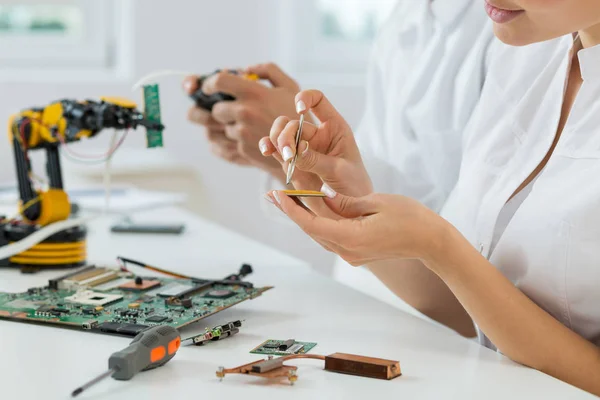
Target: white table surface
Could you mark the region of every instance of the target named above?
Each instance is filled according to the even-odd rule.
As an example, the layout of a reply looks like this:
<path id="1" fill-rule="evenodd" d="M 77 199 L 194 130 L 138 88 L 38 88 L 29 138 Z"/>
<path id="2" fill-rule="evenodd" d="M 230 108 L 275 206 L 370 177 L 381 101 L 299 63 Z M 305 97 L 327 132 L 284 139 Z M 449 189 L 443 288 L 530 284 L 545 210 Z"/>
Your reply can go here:
<path id="1" fill-rule="evenodd" d="M 315 273 L 302 262 L 177 209 L 166 209 L 138 215 L 135 220 L 186 222 L 187 230 L 183 236 L 119 236 L 109 234 L 110 219 L 99 220 L 90 225 L 89 260 L 96 262 L 112 262 L 118 254 L 199 277 L 220 278 L 237 270 L 242 262 L 252 263 L 255 273 L 248 278 L 257 285 L 275 285 L 275 289 L 254 300 L 243 303 L 183 330 L 182 337 L 201 332 L 203 327 L 239 318 L 245 320 L 244 326 L 235 337 L 201 347 L 182 347 L 174 359 L 160 369 L 144 372 L 125 382 L 108 379 L 87 390 L 80 398 L 92 400 L 240 399 L 260 399 L 281 397 L 287 399 L 364 399 L 372 397 L 394 399 L 583 399 L 595 397 L 543 374 L 521 366 L 471 341 L 386 305 Z M 109 354 L 128 345 L 130 339 L 0 320 L 0 400 L 68 399 L 72 390 L 105 370 Z M 340 352 L 399 360 L 404 375 L 390 382 L 325 372 L 321 361 L 303 360 L 288 363 L 299 366 L 297 385 L 274 384 L 260 378 L 238 375 L 227 375 L 222 383 L 214 376 L 218 366 L 235 367 L 260 358 L 248 351 L 268 338 L 319 342 L 312 353 L 325 355 Z M 14 292 L 46 284 L 49 277 L 61 274 L 48 272 L 28 276 L 12 270 L 0 270 L 0 290 Z"/>

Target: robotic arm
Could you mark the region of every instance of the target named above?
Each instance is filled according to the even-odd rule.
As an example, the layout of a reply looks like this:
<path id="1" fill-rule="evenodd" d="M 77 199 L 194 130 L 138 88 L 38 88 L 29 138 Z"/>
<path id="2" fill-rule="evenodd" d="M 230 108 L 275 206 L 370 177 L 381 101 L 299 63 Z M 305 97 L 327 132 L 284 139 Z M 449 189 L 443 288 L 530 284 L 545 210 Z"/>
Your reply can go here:
<path id="1" fill-rule="evenodd" d="M 70 213 L 70 205 L 63 186 L 59 154 L 60 145 L 95 136 L 107 127 L 119 130 L 132 129 L 142 126 L 150 130 L 164 130 L 164 125 L 147 120 L 141 112 L 136 109 L 136 104 L 125 99 L 111 98 L 102 98 L 100 102 L 88 100 L 84 101 L 62 100 L 51 104 L 44 108 L 26 110 L 10 118 L 9 138 L 13 145 L 21 204 L 21 216 L 28 222 L 43 226 L 55 222 L 67 219 Z M 29 150 L 45 149 L 47 156 L 46 168 L 49 181 L 49 190 L 36 193 L 30 182 L 31 166 L 28 155 Z"/>
<path id="2" fill-rule="evenodd" d="M 37 232 L 44 226 L 68 219 L 71 213 L 71 205 L 64 189 L 59 154 L 60 145 L 95 136 L 108 127 L 117 130 L 135 129 L 140 126 L 146 128 L 150 147 L 150 136 L 155 140 L 158 133 L 161 145 L 164 126 L 160 123 L 160 113 L 157 90 L 145 96 L 147 115 L 137 110 L 136 104 L 128 100 L 116 98 L 103 98 L 99 101 L 87 101 L 64 100 L 55 102 L 43 108 L 31 108 L 12 116 L 9 121 L 9 139 L 13 146 L 21 205 L 20 210 L 22 221 L 4 221 L 0 219 L 0 247 L 20 241 Z M 85 264 L 86 256 L 86 227 L 78 225 L 51 235 L 38 244 L 7 259 L 0 259 L 0 266 L 16 266 L 24 270 L 35 270 L 42 267 L 77 267 Z M 46 168 L 49 184 L 48 190 L 35 190 L 31 181 L 32 170 L 29 155 L 30 150 L 45 150 L 47 157 Z"/>

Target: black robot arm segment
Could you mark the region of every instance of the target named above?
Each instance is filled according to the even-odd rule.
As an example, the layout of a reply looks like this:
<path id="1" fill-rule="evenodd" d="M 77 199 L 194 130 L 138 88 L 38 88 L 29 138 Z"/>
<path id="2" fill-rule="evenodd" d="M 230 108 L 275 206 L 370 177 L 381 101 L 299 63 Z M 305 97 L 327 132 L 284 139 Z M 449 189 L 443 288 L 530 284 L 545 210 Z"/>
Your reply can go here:
<path id="1" fill-rule="evenodd" d="M 161 130 L 165 128 L 162 124 L 149 121 L 143 117 L 145 116 L 135 109 L 125 107 L 103 101 L 99 102 L 93 101 L 79 102 L 72 100 L 63 100 L 61 103 L 63 107 L 63 115 L 67 123 L 67 131 L 64 138 L 68 141 L 76 140 L 77 133 L 82 130 L 88 130 L 92 132 L 92 136 L 96 134 L 103 129 L 107 128 L 122 129 L 136 129 L 139 125 L 151 130 Z"/>

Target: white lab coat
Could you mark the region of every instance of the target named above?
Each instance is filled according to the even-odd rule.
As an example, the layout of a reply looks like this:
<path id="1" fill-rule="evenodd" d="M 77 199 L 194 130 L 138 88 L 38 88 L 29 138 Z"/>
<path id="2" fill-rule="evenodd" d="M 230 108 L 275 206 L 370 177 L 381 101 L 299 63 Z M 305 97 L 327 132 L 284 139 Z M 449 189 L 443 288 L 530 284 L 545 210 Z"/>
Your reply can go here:
<path id="1" fill-rule="evenodd" d="M 461 148 L 463 131 L 479 99 L 484 82 L 488 53 L 493 37 L 492 27 L 480 0 L 437 0 L 432 3 L 426 0 L 401 0 L 381 32 L 375 45 L 368 76 L 366 113 L 357 133 L 358 142 L 376 191 L 404 195 L 417 199 L 437 212 L 441 209 L 457 180 L 461 159 Z M 339 258 L 334 268 L 334 277 L 339 281 L 396 306 L 407 309 L 407 306 L 366 269 L 352 267 Z"/>
<path id="2" fill-rule="evenodd" d="M 556 135 L 571 58 L 570 51 L 573 38 L 570 36 L 522 48 L 497 45 L 480 103 L 465 135 L 460 177 L 441 214 L 458 228 L 465 237 L 529 298 L 563 324 L 594 343 L 600 345 L 600 50 L 600 46 L 578 51 L 584 81 L 557 146 L 545 169 L 539 174 L 492 249 L 493 237 L 498 235 L 499 216 L 507 209 L 507 201 L 546 156 Z M 495 348 L 481 331 L 480 340 L 486 346 Z"/>

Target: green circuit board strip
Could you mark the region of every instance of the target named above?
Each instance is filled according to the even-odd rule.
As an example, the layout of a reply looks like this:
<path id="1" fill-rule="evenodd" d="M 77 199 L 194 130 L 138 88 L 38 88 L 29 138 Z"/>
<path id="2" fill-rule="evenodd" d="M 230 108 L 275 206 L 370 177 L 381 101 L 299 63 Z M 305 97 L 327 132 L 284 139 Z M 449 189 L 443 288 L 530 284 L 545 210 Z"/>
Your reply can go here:
<path id="1" fill-rule="evenodd" d="M 157 84 L 152 85 L 146 85 L 143 87 L 144 93 L 144 111 L 146 119 L 152 122 L 161 123 L 161 112 L 160 103 L 159 88 Z M 146 136 L 147 138 L 147 148 L 163 147 L 163 136 L 161 130 L 147 130 Z"/>
<path id="2" fill-rule="evenodd" d="M 255 354 L 269 355 L 284 356 L 294 354 L 303 354 L 307 353 L 315 347 L 318 343 L 310 342 L 305 342 L 295 341 L 294 344 L 289 348 L 292 349 L 297 345 L 302 345 L 302 348 L 296 351 L 282 351 L 277 348 L 287 340 L 277 340 L 269 339 L 250 351 L 250 353 Z"/>

